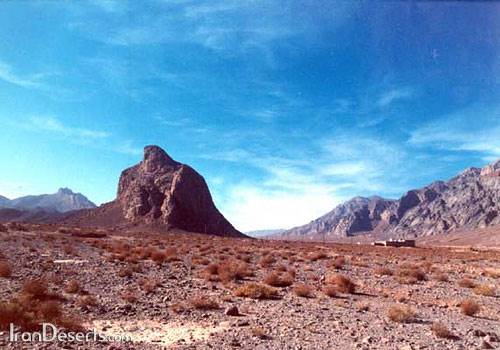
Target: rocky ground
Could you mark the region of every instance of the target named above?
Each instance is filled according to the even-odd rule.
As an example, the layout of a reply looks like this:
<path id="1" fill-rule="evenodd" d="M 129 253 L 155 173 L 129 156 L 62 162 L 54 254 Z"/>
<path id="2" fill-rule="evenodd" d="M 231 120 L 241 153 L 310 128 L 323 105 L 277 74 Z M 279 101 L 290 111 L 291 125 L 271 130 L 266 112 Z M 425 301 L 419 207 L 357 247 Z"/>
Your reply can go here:
<path id="1" fill-rule="evenodd" d="M 380 349 L 476 349 L 500 348 L 500 300 L 499 296 L 500 258 L 498 251 L 440 248 L 389 248 L 358 245 L 251 240 L 178 233 L 160 235 L 71 229 L 51 226 L 10 225 L 0 227 L 0 283 L 0 330 L 7 331 L 11 321 L 27 329 L 35 329 L 38 322 L 50 322 L 70 330 L 93 329 L 108 336 L 127 335 L 133 342 L 10 343 L 5 335 L 0 340 L 1 348 L 86 349 Z"/>

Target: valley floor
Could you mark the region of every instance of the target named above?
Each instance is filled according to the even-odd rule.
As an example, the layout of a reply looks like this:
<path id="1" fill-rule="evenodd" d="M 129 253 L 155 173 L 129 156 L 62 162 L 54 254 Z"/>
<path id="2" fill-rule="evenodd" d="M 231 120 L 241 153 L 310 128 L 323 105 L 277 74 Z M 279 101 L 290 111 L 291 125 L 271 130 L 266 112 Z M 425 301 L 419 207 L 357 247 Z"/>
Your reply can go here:
<path id="1" fill-rule="evenodd" d="M 46 322 L 74 331 L 94 329 L 105 336 L 127 336 L 132 342 L 44 343 L 11 343 L 5 334 L 0 339 L 0 348 L 87 349 L 452 349 L 500 348 L 500 255 L 498 251 L 440 248 L 390 248 L 359 245 L 290 242 L 224 238 L 182 233 L 160 235 L 82 230 L 47 226 L 13 225 L 0 234 L 0 331 L 7 331 L 11 321 L 25 329 L 36 328 L 37 323 Z"/>

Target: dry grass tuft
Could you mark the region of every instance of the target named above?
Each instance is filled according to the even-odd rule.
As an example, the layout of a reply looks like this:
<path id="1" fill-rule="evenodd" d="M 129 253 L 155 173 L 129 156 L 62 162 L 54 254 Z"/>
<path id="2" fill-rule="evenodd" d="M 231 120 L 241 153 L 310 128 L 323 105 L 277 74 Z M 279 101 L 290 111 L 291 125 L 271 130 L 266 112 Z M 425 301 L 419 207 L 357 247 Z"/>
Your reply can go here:
<path id="1" fill-rule="evenodd" d="M 493 297 L 496 295 L 496 291 L 494 286 L 492 285 L 485 284 L 481 284 L 474 287 L 473 292 L 476 294 L 486 296 Z"/>
<path id="2" fill-rule="evenodd" d="M 0 261 L 0 277 L 3 278 L 8 278 L 12 276 L 12 270 L 11 266 L 8 262 L 4 261 Z"/>
<path id="3" fill-rule="evenodd" d="M 64 289 L 65 292 L 70 294 L 74 294 L 78 293 L 82 291 L 81 287 L 78 281 L 74 280 L 70 280 L 66 285 Z"/>
<path id="4" fill-rule="evenodd" d="M 238 288 L 234 291 L 235 296 L 242 297 L 246 297 L 254 299 L 274 299 L 278 297 L 278 293 L 276 289 L 260 283 L 250 282 Z"/>
<path id="5" fill-rule="evenodd" d="M 438 322 L 434 322 L 431 326 L 431 330 L 434 335 L 439 338 L 452 339 L 456 338 L 456 336 L 442 323 Z"/>
<path id="6" fill-rule="evenodd" d="M 477 314 L 480 310 L 481 308 L 479 304 L 473 300 L 471 299 L 465 299 L 460 303 L 460 307 L 462 314 L 469 316 L 473 316 Z"/>
<path id="7" fill-rule="evenodd" d="M 190 305 L 196 309 L 201 310 L 212 310 L 219 309 L 219 304 L 214 300 L 210 298 L 203 296 L 196 296 L 198 297 L 194 297 L 189 300 Z"/>
<path id="8" fill-rule="evenodd" d="M 386 267 L 378 267 L 374 269 L 374 273 L 379 276 L 389 276 L 393 275 L 393 271 L 390 268 Z"/>
<path id="9" fill-rule="evenodd" d="M 331 284 L 335 286 L 336 290 L 341 293 L 345 293 L 354 294 L 356 289 L 356 284 L 348 277 L 344 275 L 340 274 L 336 274 L 327 279 L 327 284 Z"/>
<path id="10" fill-rule="evenodd" d="M 458 283 L 459 286 L 465 288 L 474 288 L 476 285 L 476 283 L 472 280 L 469 278 L 462 278 Z"/>
<path id="11" fill-rule="evenodd" d="M 313 291 L 313 287 L 309 286 L 311 285 L 303 284 L 297 284 L 293 289 L 294 294 L 300 297 L 311 298 L 314 296 Z"/>
<path id="12" fill-rule="evenodd" d="M 324 294 L 332 298 L 337 296 L 337 291 L 334 285 L 328 285 L 324 287 L 323 288 L 322 290 Z"/>
<path id="13" fill-rule="evenodd" d="M 412 308 L 408 306 L 403 304 L 398 304 L 400 305 L 394 305 L 389 308 L 388 312 L 388 316 L 390 320 L 395 322 L 402 323 L 409 323 L 415 320 L 416 316 L 415 312 Z"/>
<path id="14" fill-rule="evenodd" d="M 252 335 L 261 339 L 266 339 L 268 338 L 267 334 L 263 328 L 261 327 L 252 327 L 251 330 L 250 329 Z"/>
<path id="15" fill-rule="evenodd" d="M 287 273 L 282 275 L 278 273 L 274 272 L 273 272 L 269 274 L 264 278 L 264 283 L 271 286 L 276 287 L 287 287 L 293 284 L 294 280 L 294 278 L 291 274 Z"/>

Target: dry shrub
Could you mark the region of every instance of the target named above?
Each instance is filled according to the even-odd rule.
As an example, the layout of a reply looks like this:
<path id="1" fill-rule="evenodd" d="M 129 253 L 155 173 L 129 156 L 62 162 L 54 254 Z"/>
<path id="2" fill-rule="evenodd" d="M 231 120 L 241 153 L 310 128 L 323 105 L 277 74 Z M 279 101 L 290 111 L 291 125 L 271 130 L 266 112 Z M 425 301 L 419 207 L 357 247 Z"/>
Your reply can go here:
<path id="1" fill-rule="evenodd" d="M 369 311 L 370 307 L 370 304 L 367 302 L 365 302 L 361 301 L 356 304 L 356 309 L 357 307 L 358 311 L 363 311 L 361 312 Z"/>
<path id="2" fill-rule="evenodd" d="M 166 261 L 167 257 L 165 253 L 161 251 L 153 251 L 150 256 L 152 261 L 156 263 L 159 267 L 160 266 Z"/>
<path id="3" fill-rule="evenodd" d="M 8 278 L 12 276 L 12 270 L 11 266 L 8 262 L 4 261 L 0 261 L 0 277 L 4 278 Z"/>
<path id="4" fill-rule="evenodd" d="M 476 283 L 472 280 L 469 278 L 465 278 L 467 277 L 463 278 L 458 282 L 458 284 L 459 286 L 465 288 L 474 288 L 476 285 Z"/>
<path id="5" fill-rule="evenodd" d="M 289 286 L 293 284 L 294 279 L 292 275 L 288 273 L 282 275 L 278 273 L 274 272 L 273 272 L 264 277 L 264 283 L 266 284 L 275 287 L 285 287 Z"/>
<path id="6" fill-rule="evenodd" d="M 464 315 L 470 316 L 474 316 L 475 315 L 479 312 L 481 308 L 479 304 L 473 300 L 471 299 L 465 299 L 460 303 L 460 307 L 461 311 Z"/>
<path id="7" fill-rule="evenodd" d="M 260 283 L 250 282 L 240 287 L 235 290 L 235 296 L 242 297 L 246 297 L 254 299 L 274 299 L 278 297 L 278 293 L 276 289 Z"/>
<path id="8" fill-rule="evenodd" d="M 398 270 L 396 274 L 397 274 L 398 279 L 397 279 L 399 283 L 408 284 L 413 284 L 417 282 L 418 281 L 425 281 L 427 278 L 425 272 L 417 267 L 414 267 L 410 268 L 403 268 Z"/>
<path id="9" fill-rule="evenodd" d="M 344 257 L 342 256 L 338 256 L 334 259 L 333 264 L 333 266 L 337 269 L 342 269 L 344 266 L 346 262 Z"/>
<path id="10" fill-rule="evenodd" d="M 434 322 L 431 326 L 431 330 L 434 335 L 439 338 L 452 339 L 456 338 L 456 336 L 442 323 L 438 322 Z"/>
<path id="11" fill-rule="evenodd" d="M 8 230 L 7 226 L 4 225 L 0 223 L 0 232 L 8 232 Z"/>
<path id="12" fill-rule="evenodd" d="M 394 305 L 389 308 L 388 312 L 388 316 L 390 320 L 395 322 L 402 323 L 407 323 L 411 322 L 415 320 L 416 314 L 414 310 L 410 307 L 406 305 L 400 304 L 396 305 Z"/>
<path id="13" fill-rule="evenodd" d="M 64 289 L 65 292 L 71 294 L 75 294 L 81 292 L 81 288 L 79 282 L 75 280 L 70 280 L 66 285 Z"/>
<path id="14" fill-rule="evenodd" d="M 245 278 L 254 275 L 250 268 L 248 264 L 244 262 L 236 260 L 227 260 L 218 264 L 211 264 L 207 266 L 204 272 L 204 276 L 206 280 L 213 281 L 220 281 L 226 283 L 233 281 L 237 281 L 245 279 Z"/>
<path id="15" fill-rule="evenodd" d="M 327 284 L 331 284 L 335 286 L 336 290 L 341 293 L 345 293 L 354 294 L 356 289 L 356 284 L 348 277 L 344 275 L 340 274 L 335 274 L 327 279 Z"/>
<path id="16" fill-rule="evenodd" d="M 131 277 L 133 275 L 133 271 L 132 268 L 128 267 L 127 267 L 119 270 L 117 274 L 118 274 L 118 276 L 123 278 L 126 277 Z"/>
<path id="17" fill-rule="evenodd" d="M 500 278 L 500 269 L 490 268 L 486 269 L 485 268 L 484 274 L 488 277 L 494 278 L 496 279 Z"/>
<path id="18" fill-rule="evenodd" d="M 200 310 L 212 310 L 219 309 L 219 304 L 214 300 L 205 296 L 198 296 L 190 299 L 189 302 L 193 308 Z"/>
<path id="19" fill-rule="evenodd" d="M 24 331 L 40 331 L 40 323 L 51 323 L 70 330 L 81 331 L 82 329 L 79 322 L 63 314 L 60 305 L 58 301 L 59 297 L 48 292 L 48 288 L 44 285 L 40 285 L 41 280 L 32 280 L 24 283 L 22 289 L 21 294 L 8 302 L 0 302 L 0 330 L 8 330 L 11 323 L 19 327 Z"/>
<path id="20" fill-rule="evenodd" d="M 136 293 L 133 289 L 129 288 L 128 288 L 121 293 L 121 298 L 127 302 L 131 304 L 135 303 L 138 301 L 138 297 Z"/>
<path id="21" fill-rule="evenodd" d="M 300 297 L 311 298 L 313 297 L 313 289 L 310 285 L 304 284 L 297 284 L 293 289 L 294 294 Z"/>
<path id="22" fill-rule="evenodd" d="M 263 267 L 268 267 L 275 263 L 276 261 L 276 260 L 272 255 L 268 254 L 263 256 L 260 261 L 260 265 Z"/>
<path id="23" fill-rule="evenodd" d="M 146 294 L 149 294 L 154 292 L 157 288 L 159 284 L 156 280 L 153 280 L 144 278 L 138 281 L 140 285 Z"/>
<path id="24" fill-rule="evenodd" d="M 308 259 L 311 261 L 316 261 L 326 259 L 328 259 L 328 255 L 326 253 L 322 252 L 316 252 L 309 254 Z"/>
<path id="25" fill-rule="evenodd" d="M 433 279 L 440 282 L 449 282 L 448 275 L 442 272 L 438 272 L 433 275 Z"/>
<path id="26" fill-rule="evenodd" d="M 485 284 L 481 284 L 474 287 L 473 292 L 476 294 L 485 296 L 494 297 L 496 294 L 495 287 L 492 285 Z"/>
<path id="27" fill-rule="evenodd" d="M 87 308 L 96 306 L 98 305 L 98 301 L 97 300 L 94 296 L 88 295 L 80 297 L 77 301 L 77 304 L 81 307 L 87 307 Z"/>
<path id="28" fill-rule="evenodd" d="M 47 286 L 46 282 L 42 279 L 35 279 L 33 280 L 29 280 L 24 282 L 21 290 L 22 294 L 27 295 L 33 299 L 41 300 L 46 299 L 50 296 Z"/>
<path id="29" fill-rule="evenodd" d="M 334 297 L 337 295 L 337 291 L 334 285 L 328 285 L 324 287 L 323 288 L 322 290 L 325 295 L 326 295 L 333 298 Z"/>
<path id="30" fill-rule="evenodd" d="M 268 338 L 267 334 L 263 328 L 261 327 L 252 327 L 250 330 L 252 335 L 261 339 L 266 339 Z"/>
<path id="31" fill-rule="evenodd" d="M 374 269 L 374 273 L 379 276 L 389 276 L 393 275 L 393 271 L 390 268 L 386 267 L 378 267 Z"/>

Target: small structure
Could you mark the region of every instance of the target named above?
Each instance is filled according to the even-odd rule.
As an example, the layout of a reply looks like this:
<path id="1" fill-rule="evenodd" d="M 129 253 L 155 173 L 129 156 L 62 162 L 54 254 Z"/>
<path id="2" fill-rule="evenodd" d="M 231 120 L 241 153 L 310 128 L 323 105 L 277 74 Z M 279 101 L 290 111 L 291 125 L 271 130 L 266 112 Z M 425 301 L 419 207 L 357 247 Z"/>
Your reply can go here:
<path id="1" fill-rule="evenodd" d="M 415 240 L 409 240 L 405 239 L 395 240 L 389 239 L 391 240 L 380 241 L 376 241 L 372 243 L 373 245 L 378 246 L 401 247 L 416 247 Z"/>

